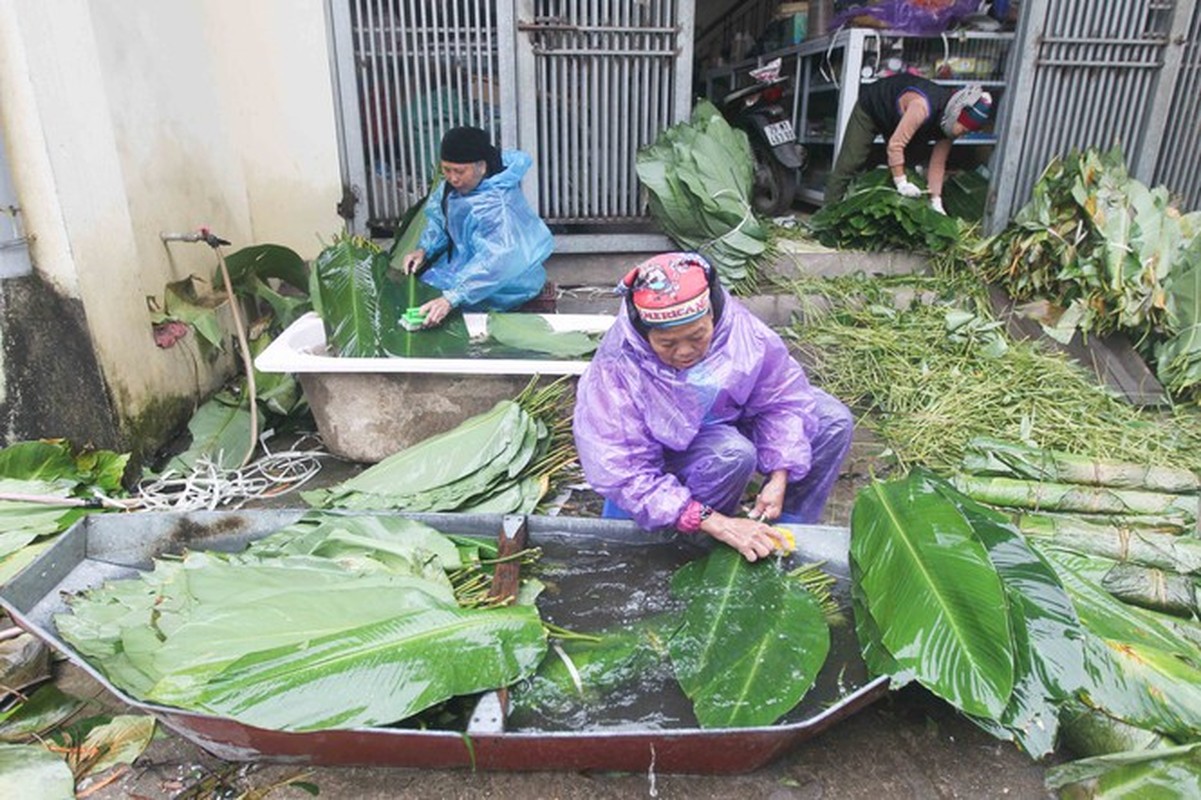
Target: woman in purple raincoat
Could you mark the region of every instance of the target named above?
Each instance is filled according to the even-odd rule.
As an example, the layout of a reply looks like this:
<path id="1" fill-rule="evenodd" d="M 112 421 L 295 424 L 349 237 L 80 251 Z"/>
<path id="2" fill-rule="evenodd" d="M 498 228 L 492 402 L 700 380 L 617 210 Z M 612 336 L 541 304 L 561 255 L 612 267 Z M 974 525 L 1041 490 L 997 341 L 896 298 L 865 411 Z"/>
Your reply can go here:
<path id="1" fill-rule="evenodd" d="M 812 385 L 779 336 L 723 290 L 709 264 L 696 253 L 668 253 L 651 258 L 631 271 L 622 282 L 626 295 L 622 310 L 579 382 L 574 419 L 575 441 L 587 480 L 606 500 L 606 516 L 629 516 L 644 529 L 674 528 L 685 533 L 702 532 L 739 550 L 749 561 L 766 556 L 782 544 L 769 522 L 817 523 L 850 445 L 854 419 L 844 404 Z M 756 471 L 766 478 L 747 517 L 738 516 L 744 492 Z"/>

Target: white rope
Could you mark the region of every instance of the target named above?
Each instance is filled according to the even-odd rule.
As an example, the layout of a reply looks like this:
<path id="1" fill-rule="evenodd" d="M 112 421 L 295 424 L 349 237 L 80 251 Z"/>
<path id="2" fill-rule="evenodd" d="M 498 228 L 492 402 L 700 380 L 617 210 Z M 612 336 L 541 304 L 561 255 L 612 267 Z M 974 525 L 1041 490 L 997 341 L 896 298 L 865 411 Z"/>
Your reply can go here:
<path id="1" fill-rule="evenodd" d="M 298 489 L 314 477 L 321 469 L 320 458 L 329 456 L 327 452 L 316 450 L 290 450 L 267 454 L 240 468 L 225 470 L 208 458 L 199 458 L 190 474 L 170 469 L 152 481 L 140 485 L 134 497 L 127 502 L 131 509 L 154 511 L 189 511 L 225 508 L 236 509 L 253 500 L 277 497 Z"/>

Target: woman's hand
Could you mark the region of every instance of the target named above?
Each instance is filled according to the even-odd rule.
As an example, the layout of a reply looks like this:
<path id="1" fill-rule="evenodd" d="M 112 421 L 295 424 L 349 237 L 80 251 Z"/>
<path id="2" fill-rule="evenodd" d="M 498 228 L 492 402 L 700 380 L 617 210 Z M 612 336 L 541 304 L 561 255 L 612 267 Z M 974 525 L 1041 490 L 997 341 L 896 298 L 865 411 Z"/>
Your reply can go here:
<path id="1" fill-rule="evenodd" d="M 738 550 L 747 560 L 752 562 L 770 555 L 778 550 L 788 550 L 788 544 L 773 527 L 757 520 L 744 518 L 732 518 L 715 512 L 701 523 L 700 530 L 718 540 Z"/>
<path id="2" fill-rule="evenodd" d="M 754 519 L 772 521 L 778 519 L 783 512 L 783 507 L 787 485 L 787 470 L 777 470 L 772 472 L 758 494 L 749 516 Z"/>
<path id="3" fill-rule="evenodd" d="M 449 301 L 444 298 L 440 297 L 423 304 L 420 309 L 424 317 L 423 328 L 432 328 L 442 323 L 450 312 L 452 307 Z"/>
<path id="4" fill-rule="evenodd" d="M 408 253 L 403 257 L 402 264 L 402 270 L 407 276 L 415 273 L 420 269 L 424 262 L 425 258 L 425 251 L 421 248 Z"/>

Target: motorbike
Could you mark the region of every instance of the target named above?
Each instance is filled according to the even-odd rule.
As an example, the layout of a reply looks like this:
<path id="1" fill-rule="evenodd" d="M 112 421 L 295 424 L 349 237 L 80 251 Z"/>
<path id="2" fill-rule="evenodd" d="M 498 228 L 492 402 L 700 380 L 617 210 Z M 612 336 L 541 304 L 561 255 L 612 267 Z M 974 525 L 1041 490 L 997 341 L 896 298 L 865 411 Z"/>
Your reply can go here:
<path id="1" fill-rule="evenodd" d="M 748 73 L 753 81 L 751 85 L 728 93 L 721 99 L 720 107 L 729 124 L 747 133 L 754 159 L 754 180 L 751 204 L 757 212 L 772 216 L 788 213 L 795 196 L 799 175 L 806 162 L 806 150 L 798 143 L 789 112 L 783 102 L 788 94 L 789 78 L 779 76 L 780 60 L 776 60 Z"/>

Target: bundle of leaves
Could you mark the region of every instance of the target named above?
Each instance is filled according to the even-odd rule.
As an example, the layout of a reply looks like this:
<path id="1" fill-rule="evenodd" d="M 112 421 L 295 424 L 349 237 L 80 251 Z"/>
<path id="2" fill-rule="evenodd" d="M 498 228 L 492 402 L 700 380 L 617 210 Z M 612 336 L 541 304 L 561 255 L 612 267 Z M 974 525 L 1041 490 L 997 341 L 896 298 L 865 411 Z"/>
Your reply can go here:
<path id="1" fill-rule="evenodd" d="M 690 121 L 675 125 L 662 132 L 653 144 L 640 150 L 635 161 L 638 177 L 647 190 L 650 210 L 665 231 L 684 248 L 700 252 L 711 262 L 726 285 L 739 292 L 756 284 L 755 260 L 768 250 L 768 229 L 755 215 L 750 201 L 753 181 L 753 156 L 745 133 L 732 128 L 711 102 L 702 100 L 695 106 Z"/>
<path id="2" fill-rule="evenodd" d="M 925 199 L 907 198 L 896 192 L 888 169 L 882 168 L 870 171 L 856 181 L 842 200 L 825 206 L 811 217 L 808 223 L 809 231 L 819 242 L 829 247 L 870 251 L 897 250 L 938 254 L 953 249 L 960 243 L 961 223 L 954 218 L 936 212 Z M 924 186 L 924 182 L 914 174 L 909 179 L 919 186 Z"/>
<path id="3" fill-rule="evenodd" d="M 560 381 L 539 390 L 534 380 L 516 400 L 501 400 L 490 411 L 470 418 L 452 429 L 422 441 L 383 460 L 347 481 L 326 489 L 301 494 L 307 502 L 317 507 L 355 509 L 399 509 L 413 511 L 531 513 L 549 488 L 551 478 L 575 459 L 569 417 L 565 411 L 566 384 Z"/>
<path id="4" fill-rule="evenodd" d="M 546 651 L 545 633 L 529 590 L 512 606 L 489 601 L 478 543 L 446 536 L 420 523 L 395 516 L 332 516 L 312 514 L 235 554 L 195 552 L 176 560 L 157 560 L 153 572 L 134 579 L 113 581 L 71 600 L 71 613 L 56 615 L 55 623 L 61 636 L 120 688 L 141 699 L 226 716 L 251 725 L 280 730 L 313 730 L 391 724 L 448 699 L 508 685 L 533 671 Z"/>
<path id="5" fill-rule="evenodd" d="M 0 584 L 15 575 L 51 544 L 54 538 L 85 514 L 103 507 L 96 503 L 91 509 L 84 503 L 102 497 L 119 497 L 125 494 L 121 481 L 130 456 L 104 450 L 76 449 L 69 442 L 60 439 L 19 442 L 0 449 Z"/>
<path id="6" fill-rule="evenodd" d="M 1036 759 L 1054 749 L 1061 711 L 1075 714 L 1082 703 L 1116 725 L 1145 729 L 1178 744 L 1201 742 L 1201 630 L 1194 621 L 1177 620 L 1122 603 L 1100 586 L 1107 567 L 1092 559 L 1026 540 L 1004 515 L 971 500 L 940 479 L 916 471 L 903 480 L 874 484 L 859 494 L 852 515 L 852 558 L 856 628 L 865 660 L 873 673 L 892 675 L 894 686 L 916 680 L 1001 738 L 1010 738 Z M 1144 789 L 1163 785 L 1168 776 L 1182 777 L 1191 791 L 1201 787 L 1201 762 L 1178 759 L 1177 751 L 1163 751 L 1164 762 L 1149 768 L 1154 752 L 1121 777 Z"/>
<path id="7" fill-rule="evenodd" d="M 1033 189 L 1031 200 L 1001 233 L 978 244 L 970 254 L 984 278 L 1002 285 L 1015 299 L 1044 298 L 1053 302 L 1064 314 L 1053 326 L 1069 337 L 1074 330 L 1102 334 L 1120 331 L 1147 345 L 1147 355 L 1157 355 L 1160 381 L 1176 395 L 1198 384 L 1201 343 L 1193 329 L 1201 316 L 1201 294 L 1197 290 L 1201 247 L 1195 241 L 1201 228 L 1201 211 L 1182 216 L 1172 205 L 1168 188 L 1150 188 L 1129 176 L 1119 147 L 1105 153 L 1092 148 L 1051 162 Z"/>

